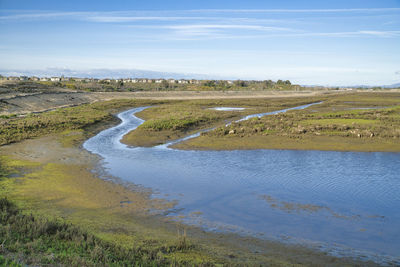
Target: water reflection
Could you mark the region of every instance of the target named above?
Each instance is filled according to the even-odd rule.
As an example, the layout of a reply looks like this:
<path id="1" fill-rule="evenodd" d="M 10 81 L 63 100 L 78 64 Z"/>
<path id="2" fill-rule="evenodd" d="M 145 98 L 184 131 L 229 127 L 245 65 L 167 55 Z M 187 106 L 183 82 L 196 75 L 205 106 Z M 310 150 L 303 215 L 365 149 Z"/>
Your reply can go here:
<path id="1" fill-rule="evenodd" d="M 359 250 L 361 254 L 377 255 L 376 259 L 384 259 L 384 255 L 396 257 L 399 261 L 400 243 L 400 215 L 398 211 L 400 206 L 400 178 L 399 173 L 400 153 L 373 153 L 283 150 L 201 151 L 185 151 L 169 149 L 164 146 L 149 148 L 131 148 L 119 142 L 123 135 L 143 122 L 132 114 L 145 108 L 137 108 L 118 114 L 122 121 L 120 125 L 104 131 L 85 142 L 84 148 L 103 157 L 103 165 L 110 174 L 131 182 L 151 188 L 160 196 L 172 200 L 178 200 L 177 208 L 179 214 L 186 215 L 185 222 L 198 224 L 210 229 L 229 229 L 237 232 L 304 243 L 316 242 L 321 245 L 344 251 L 351 247 L 353 255 Z"/>

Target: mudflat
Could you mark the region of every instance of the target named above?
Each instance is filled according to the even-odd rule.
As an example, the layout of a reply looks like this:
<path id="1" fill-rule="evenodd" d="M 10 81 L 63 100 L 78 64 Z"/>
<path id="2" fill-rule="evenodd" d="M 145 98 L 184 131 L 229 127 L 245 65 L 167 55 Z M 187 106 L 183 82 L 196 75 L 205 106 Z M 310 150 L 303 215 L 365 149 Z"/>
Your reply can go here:
<path id="1" fill-rule="evenodd" d="M 162 214 L 173 207 L 174 203 L 159 199 L 150 198 L 150 190 L 131 184 L 124 183 L 114 177 L 104 176 L 99 165 L 99 158 L 77 146 L 63 145 L 63 138 L 74 135 L 77 140 L 83 137 L 81 132 L 69 132 L 58 135 L 52 135 L 4 146 L 0 150 L 2 165 L 13 167 L 15 175 L 2 181 L 2 194 L 14 201 L 25 210 L 41 216 L 53 218 L 60 218 L 95 233 L 99 238 L 126 246 L 143 247 L 149 250 L 158 251 L 161 246 L 172 246 L 178 242 L 180 237 L 176 232 L 185 232 L 190 243 L 194 246 L 191 250 L 167 253 L 166 256 L 173 257 L 178 261 L 186 261 L 198 264 L 209 262 L 214 264 L 221 263 L 254 265 L 253 264 L 271 264 L 275 266 L 286 266 L 295 262 L 300 266 L 318 266 L 328 262 L 336 266 L 356 263 L 353 259 L 337 258 L 315 250 L 299 246 L 287 245 L 276 242 L 229 234 L 204 232 L 201 228 L 181 224 Z M 376 266 L 372 262 L 362 264 Z"/>
<path id="2" fill-rule="evenodd" d="M 1 180 L 1 195 L 15 202 L 24 211 L 41 217 L 61 219 L 87 230 L 104 240 L 127 247 L 133 247 L 165 259 L 174 259 L 170 262 L 184 262 L 192 264 L 270 264 L 276 266 L 285 266 L 293 264 L 309 266 L 321 266 L 329 262 L 332 266 L 354 265 L 360 262 L 353 259 L 334 257 L 313 249 L 231 234 L 205 232 L 200 228 L 181 224 L 169 217 L 164 216 L 169 209 L 173 208 L 175 203 L 150 197 L 151 191 L 136 185 L 124 183 L 116 178 L 105 175 L 99 163 L 102 160 L 83 149 L 81 145 L 85 139 L 103 129 L 115 125 L 119 121 L 110 119 L 111 114 L 130 107 L 156 104 L 160 105 L 167 104 L 166 109 L 173 109 L 175 104 L 186 106 L 185 101 L 169 102 L 126 100 L 115 100 L 39 113 L 33 116 L 4 118 L 4 123 L 22 120 L 14 126 L 26 132 L 33 131 L 33 134 L 22 135 L 18 142 L 0 146 L 1 166 L 6 168 L 12 173 Z M 266 111 L 288 106 L 280 103 L 281 97 L 273 104 L 265 106 L 268 100 L 264 99 L 242 100 L 244 99 L 191 100 L 190 105 L 197 105 L 199 112 L 211 106 L 230 104 L 234 106 L 242 106 L 244 102 L 251 110 L 245 112 Z M 221 117 L 217 116 L 216 123 L 239 117 L 243 114 L 228 113 Z M 49 124 L 42 125 L 44 117 L 54 126 L 53 131 L 37 130 Z M 81 123 L 68 125 L 60 118 L 70 116 Z M 304 98 L 289 101 L 291 105 L 311 101 Z M 182 242 L 182 235 L 190 245 L 180 249 L 176 249 Z M 205 124 L 193 124 L 189 119 L 193 131 L 199 126 L 204 127 Z M 186 128 L 177 128 L 172 131 L 178 130 L 184 135 Z M 366 266 L 376 266 L 371 262 L 362 262 Z M 155 112 L 149 109 L 148 117 Z M 24 127 L 31 124 L 40 126 Z M 211 121 L 215 118 L 210 114 Z"/>

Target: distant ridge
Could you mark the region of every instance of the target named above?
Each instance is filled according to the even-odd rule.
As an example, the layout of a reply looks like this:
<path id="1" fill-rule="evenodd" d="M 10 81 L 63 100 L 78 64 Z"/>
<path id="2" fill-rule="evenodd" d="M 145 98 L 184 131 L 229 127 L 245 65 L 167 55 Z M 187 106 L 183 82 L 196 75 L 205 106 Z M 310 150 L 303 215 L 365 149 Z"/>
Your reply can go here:
<path id="1" fill-rule="evenodd" d="M 381 87 L 388 88 L 400 88 L 400 83 L 397 83 L 395 84 L 383 86 Z"/>
<path id="2" fill-rule="evenodd" d="M 166 72 L 154 71 L 135 69 L 99 69 L 77 70 L 73 70 L 65 68 L 49 68 L 41 70 L 12 70 L 0 69 L 0 74 L 6 76 L 26 76 L 49 77 L 58 77 L 62 76 L 69 77 L 94 78 L 104 79 L 105 78 L 148 78 L 153 79 L 162 78 L 167 79 L 171 78 L 176 79 L 226 79 L 226 78 L 215 75 L 198 74 L 188 73 L 182 73 Z"/>

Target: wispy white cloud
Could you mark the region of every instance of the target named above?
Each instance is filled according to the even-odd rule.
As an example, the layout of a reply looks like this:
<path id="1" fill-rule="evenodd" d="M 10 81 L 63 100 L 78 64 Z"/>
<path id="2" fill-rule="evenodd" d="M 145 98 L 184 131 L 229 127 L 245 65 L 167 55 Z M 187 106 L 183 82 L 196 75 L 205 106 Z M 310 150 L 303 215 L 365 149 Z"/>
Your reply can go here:
<path id="1" fill-rule="evenodd" d="M 400 8 L 351 8 L 347 9 L 205 9 L 189 10 L 190 12 L 221 13 L 339 13 L 360 12 L 366 13 L 375 12 L 391 12 L 400 11 Z"/>
<path id="2" fill-rule="evenodd" d="M 69 17 L 69 18 L 82 19 L 97 22 L 126 22 L 144 20 L 153 20 L 166 21 L 170 20 L 207 19 L 212 19 L 212 17 L 198 17 L 190 16 L 196 13 L 201 14 L 212 14 L 221 13 L 219 14 L 252 13 L 371 13 L 394 12 L 400 11 L 400 8 L 354 8 L 352 9 L 208 9 L 186 10 L 177 10 L 155 11 L 150 10 L 144 11 L 133 10 L 123 11 L 81 12 L 65 12 L 39 11 L 7 12 L 7 10 L 3 10 L 2 13 L 7 15 L 0 16 L 0 20 L 18 20 L 57 19 Z M 176 16 L 177 14 L 183 15 L 185 16 Z"/>
<path id="3" fill-rule="evenodd" d="M 213 18 L 205 17 L 184 17 L 162 16 L 90 16 L 86 18 L 86 20 L 95 22 L 114 23 L 126 22 L 145 21 L 171 21 L 190 20 L 202 20 L 211 19 Z M 220 19 L 222 18 L 217 18 Z"/>
<path id="4" fill-rule="evenodd" d="M 92 16 L 97 13 L 87 12 L 30 12 L 26 13 L 14 14 L 0 16 L 0 20 L 32 20 L 57 19 L 69 17 L 73 18 L 74 17 L 87 17 Z"/>
<path id="5" fill-rule="evenodd" d="M 175 36 L 169 37 L 178 40 L 192 40 L 193 38 L 202 39 L 238 39 L 244 36 L 248 35 L 248 31 L 255 32 L 253 31 L 262 32 L 278 32 L 282 31 L 286 32 L 293 31 L 292 29 L 279 27 L 273 27 L 258 25 L 252 25 L 230 24 L 187 24 L 185 25 L 170 25 L 164 26 L 161 28 L 172 30 L 174 31 Z"/>
<path id="6" fill-rule="evenodd" d="M 370 37 L 396 37 L 400 36 L 400 31 L 385 31 L 365 30 L 359 30 L 361 31 L 343 32 L 311 32 L 297 33 L 285 35 L 286 36 L 294 37 L 299 36 L 307 37 L 308 36 L 313 37 L 311 36 L 316 36 L 337 37 L 363 37 L 361 36 Z"/>
<path id="7" fill-rule="evenodd" d="M 273 27 L 258 25 L 235 25 L 229 24 L 231 25 L 225 24 L 190 24 L 188 25 L 171 25 L 165 26 L 162 28 L 177 30 L 181 30 L 212 29 L 237 29 L 248 30 L 269 31 L 292 31 L 292 29 L 279 27 Z"/>

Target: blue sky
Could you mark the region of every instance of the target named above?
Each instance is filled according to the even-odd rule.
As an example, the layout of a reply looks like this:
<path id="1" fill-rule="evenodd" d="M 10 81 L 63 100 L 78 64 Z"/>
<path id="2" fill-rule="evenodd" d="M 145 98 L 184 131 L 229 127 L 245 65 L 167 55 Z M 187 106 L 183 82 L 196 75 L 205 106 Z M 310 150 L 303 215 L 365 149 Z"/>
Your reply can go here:
<path id="1" fill-rule="evenodd" d="M 89 70 L 94 69 L 140 69 L 167 72 L 204 74 L 222 78 L 243 79 L 288 79 L 299 84 L 345 85 L 371 85 L 400 83 L 400 1 L 355 1 L 351 0 L 323 1 L 219 1 L 215 0 L 183 1 L 41 1 L 0 0 L 0 70 L 5 71 L 37 71 L 39 75 L 49 69 Z"/>

